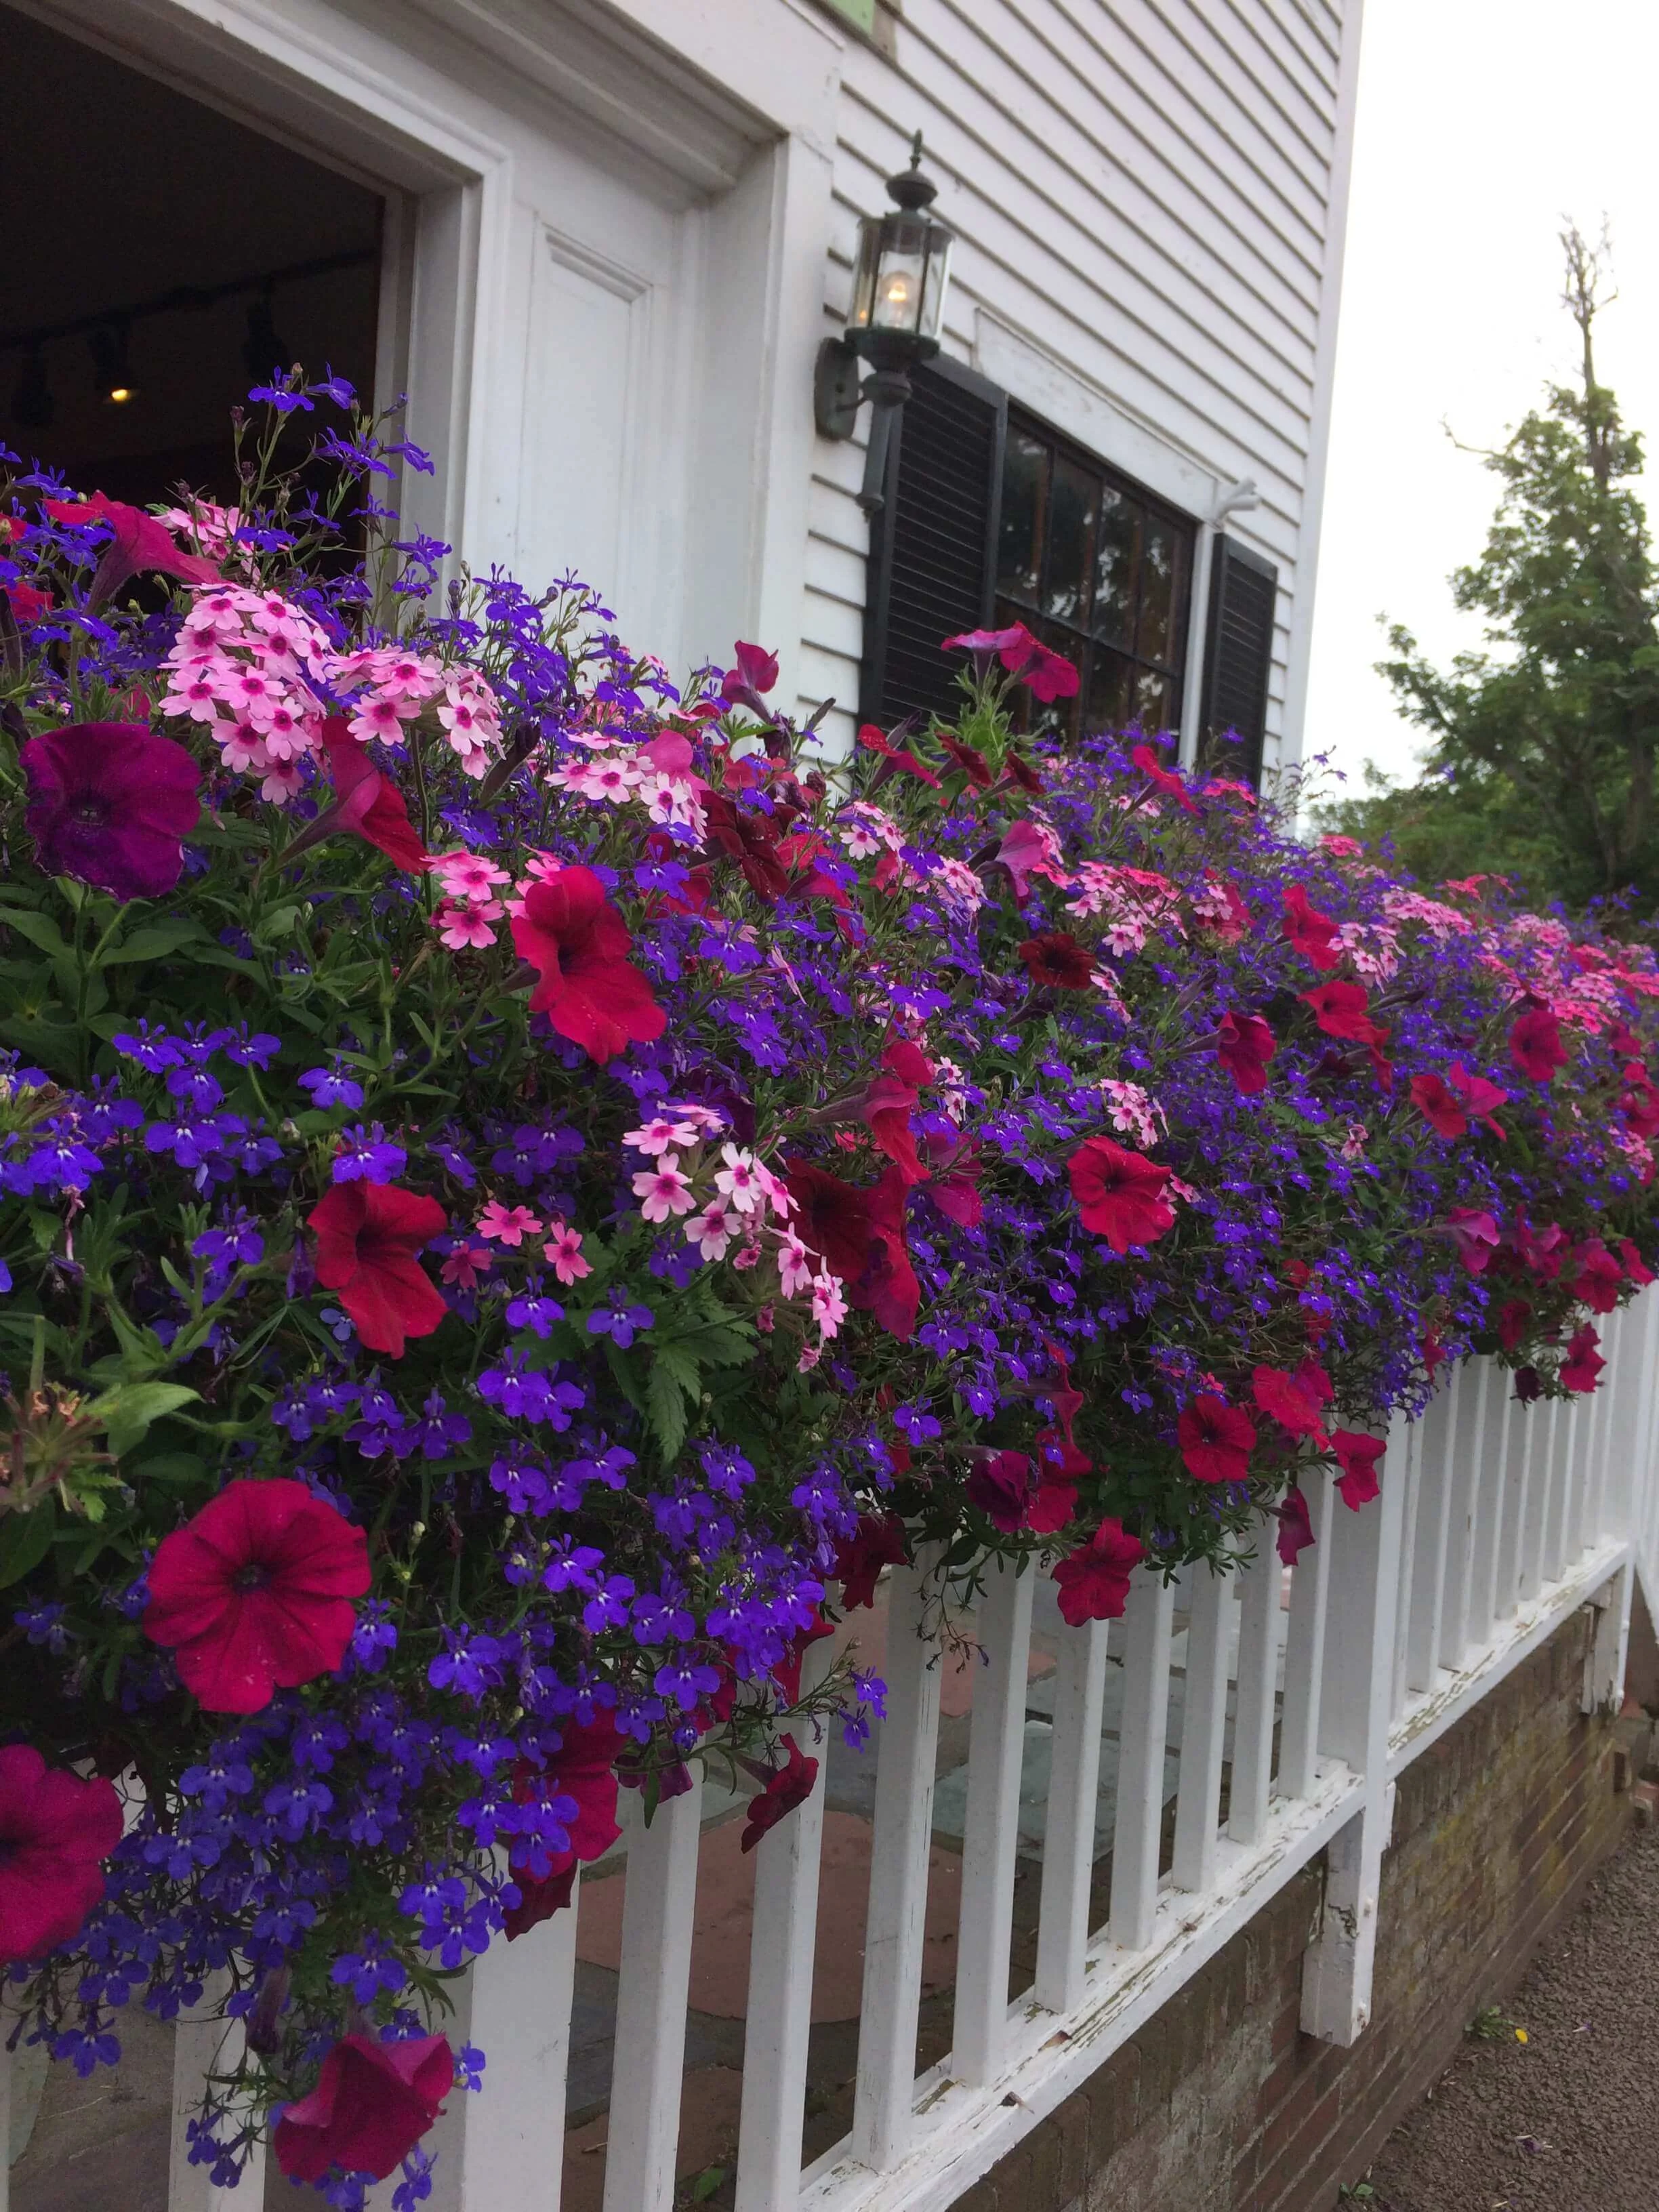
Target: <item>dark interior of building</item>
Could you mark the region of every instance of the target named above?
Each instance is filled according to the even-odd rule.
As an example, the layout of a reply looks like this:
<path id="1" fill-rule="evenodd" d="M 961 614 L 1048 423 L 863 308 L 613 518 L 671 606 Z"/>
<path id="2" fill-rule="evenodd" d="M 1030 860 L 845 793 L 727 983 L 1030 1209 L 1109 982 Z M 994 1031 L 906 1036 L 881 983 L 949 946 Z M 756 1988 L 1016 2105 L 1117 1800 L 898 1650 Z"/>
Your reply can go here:
<path id="1" fill-rule="evenodd" d="M 222 500 L 233 494 L 228 411 L 276 368 L 300 361 L 314 375 L 330 366 L 369 398 L 374 390 L 381 203 L 374 192 L 191 98 L 0 4 L 0 82 L 6 93 L 0 141 L 0 204 L 6 211 L 7 242 L 0 284 L 0 442 L 63 473 L 76 488 L 144 504 L 168 498 L 180 483 Z"/>

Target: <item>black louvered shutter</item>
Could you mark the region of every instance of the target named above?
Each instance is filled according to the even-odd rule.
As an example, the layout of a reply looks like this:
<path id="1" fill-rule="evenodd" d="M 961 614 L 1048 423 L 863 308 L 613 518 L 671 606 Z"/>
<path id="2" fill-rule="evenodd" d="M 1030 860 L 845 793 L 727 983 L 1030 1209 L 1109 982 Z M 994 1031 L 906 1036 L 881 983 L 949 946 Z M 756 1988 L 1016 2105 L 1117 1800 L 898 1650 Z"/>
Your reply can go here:
<path id="1" fill-rule="evenodd" d="M 862 717 L 888 727 L 908 714 L 953 715 L 961 702 L 954 682 L 963 657 L 941 652 L 943 639 L 979 626 L 990 618 L 1007 396 L 986 380 L 951 362 L 939 362 L 913 373 L 913 394 L 898 415 L 889 452 L 885 503 L 872 526 L 861 694 Z"/>
<path id="2" fill-rule="evenodd" d="M 1215 764 L 1259 787 L 1262 768 L 1268 684 L 1272 661 L 1277 589 L 1277 568 L 1253 550 L 1222 534 L 1213 548 L 1206 644 L 1201 732 Z M 1213 743 L 1233 732 L 1243 742 L 1238 753 Z"/>

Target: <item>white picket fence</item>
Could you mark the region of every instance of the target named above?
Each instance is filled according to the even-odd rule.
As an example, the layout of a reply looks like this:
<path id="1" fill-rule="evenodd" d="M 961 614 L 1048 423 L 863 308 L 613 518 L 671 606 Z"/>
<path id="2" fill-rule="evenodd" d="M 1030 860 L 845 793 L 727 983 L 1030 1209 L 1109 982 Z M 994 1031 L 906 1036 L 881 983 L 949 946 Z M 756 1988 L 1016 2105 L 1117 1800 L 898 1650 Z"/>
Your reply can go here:
<path id="1" fill-rule="evenodd" d="M 1588 1711 L 1620 1697 L 1633 1573 L 1659 1589 L 1659 1482 L 1654 1479 L 1658 1290 L 1607 1324 L 1604 1385 L 1589 1401 L 1522 1407 L 1498 1367 L 1474 1359 L 1450 1376 L 1420 1422 L 1391 1428 L 1379 1499 L 1351 1513 L 1324 1475 L 1309 1499 L 1316 1543 L 1282 1570 L 1268 1521 L 1240 1571 L 1170 1587 L 1139 1571 L 1123 1624 L 1064 1627 L 1046 1579 L 992 1570 L 975 1629 L 988 1662 L 975 1677 L 950 2054 L 918 2076 L 916 2058 L 939 1712 L 939 1655 L 922 1636 L 927 1566 L 892 1577 L 854 2099 L 847 2137 L 802 2171 L 823 1790 L 758 1845 L 736 2188 L 739 2212 L 942 2212 L 1090 2075 L 1319 1851 L 1329 1852 L 1322 1923 L 1304 1961 L 1303 2026 L 1331 2043 L 1353 2043 L 1369 2019 L 1379 1878 L 1397 1774 L 1583 1606 L 1597 1616 L 1583 1696 Z M 477 1964 L 450 2032 L 487 2050 L 485 2090 L 453 2097 L 428 2146 L 440 2154 L 430 2212 L 558 2212 L 580 1893 L 575 1908 Z M 696 1787 L 629 1834 L 603 2212 L 669 2212 L 673 2202 L 703 1796 Z M 1033 1603 L 1055 1661 L 1034 1984 L 1009 2001 Z M 183 2159 L 183 2120 L 227 2031 L 210 2019 L 179 2031 L 171 2212 L 254 2212 L 263 2177 L 222 2192 Z M 1121 1668 L 1108 1917 L 1090 1925 L 1108 1665 Z M 1182 1683 L 1172 1844 L 1165 1834 L 1172 1676 Z M 374 2212 L 390 2208 L 391 2181 L 370 2193 Z"/>

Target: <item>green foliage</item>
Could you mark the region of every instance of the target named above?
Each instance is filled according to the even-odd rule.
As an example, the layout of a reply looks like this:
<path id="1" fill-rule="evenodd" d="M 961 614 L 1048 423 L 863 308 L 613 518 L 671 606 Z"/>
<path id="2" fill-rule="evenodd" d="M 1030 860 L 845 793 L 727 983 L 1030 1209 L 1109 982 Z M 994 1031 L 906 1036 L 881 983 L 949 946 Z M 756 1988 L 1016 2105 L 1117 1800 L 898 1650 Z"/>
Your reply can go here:
<path id="1" fill-rule="evenodd" d="M 1379 665 L 1405 716 L 1428 737 L 1431 749 L 1416 784 L 1390 790 L 1371 771 L 1366 792 L 1320 810 L 1317 825 L 1374 844 L 1390 838 L 1401 860 L 1425 878 L 1501 872 L 1536 898 L 1559 897 L 1573 907 L 1632 888 L 1644 905 L 1659 895 L 1659 824 L 1655 817 L 1654 766 L 1659 736 L 1659 603 L 1645 508 L 1633 485 L 1643 468 L 1642 441 L 1623 425 L 1613 393 L 1596 380 L 1592 337 L 1605 258 L 1574 230 L 1565 233 L 1566 305 L 1581 336 L 1579 381 L 1550 388 L 1545 410 L 1530 413 L 1502 447 L 1482 457 L 1502 486 L 1484 554 L 1451 578 L 1456 605 L 1486 617 L 1486 649 L 1457 653 L 1447 672 L 1434 667 L 1405 626 L 1389 628 L 1390 656 Z"/>

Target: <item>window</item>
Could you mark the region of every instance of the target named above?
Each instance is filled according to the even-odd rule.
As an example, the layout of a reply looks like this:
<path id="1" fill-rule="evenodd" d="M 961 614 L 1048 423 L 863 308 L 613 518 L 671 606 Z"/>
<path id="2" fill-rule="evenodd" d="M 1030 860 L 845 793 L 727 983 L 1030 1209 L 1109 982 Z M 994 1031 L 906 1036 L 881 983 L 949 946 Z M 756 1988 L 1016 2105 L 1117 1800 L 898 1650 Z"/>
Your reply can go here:
<path id="1" fill-rule="evenodd" d="M 1062 704 L 1070 732 L 1139 726 L 1151 732 L 1179 727 L 1192 563 L 1193 526 L 1153 501 L 1144 491 L 1030 418 L 1011 414 L 1005 442 L 996 561 L 994 616 L 999 626 L 1021 621 L 1079 669 L 1079 696 Z"/>
<path id="2" fill-rule="evenodd" d="M 1065 730 L 1178 729 L 1190 633 L 1195 526 L 1100 460 L 1010 405 L 1006 392 L 957 363 L 942 360 L 912 374 L 913 395 L 900 414 L 890 450 L 884 505 L 872 530 L 861 714 L 887 728 L 908 714 L 951 716 L 958 709 L 960 657 L 940 650 L 945 637 L 990 623 L 1023 622 L 1079 667 L 1079 695 L 1058 707 Z M 1205 632 L 1200 743 L 1233 774 L 1259 780 L 1278 596 L 1275 568 L 1229 537 L 1218 536 L 1213 549 Z M 1242 747 L 1218 752 L 1210 741 L 1236 732 Z"/>

